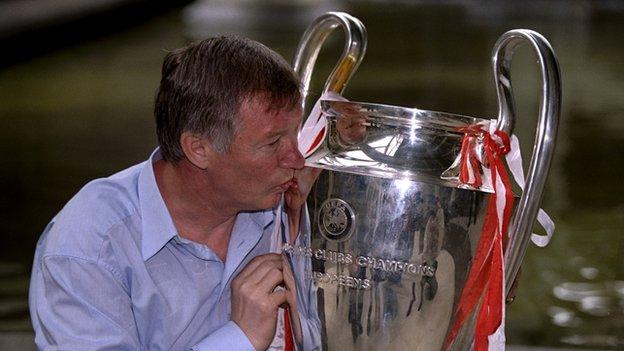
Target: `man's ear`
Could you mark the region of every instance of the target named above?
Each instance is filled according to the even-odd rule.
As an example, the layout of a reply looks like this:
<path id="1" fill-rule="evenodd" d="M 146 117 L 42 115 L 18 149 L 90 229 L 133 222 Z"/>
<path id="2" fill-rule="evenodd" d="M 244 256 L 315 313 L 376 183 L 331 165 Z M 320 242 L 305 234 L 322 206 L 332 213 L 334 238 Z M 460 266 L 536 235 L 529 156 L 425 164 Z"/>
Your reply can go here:
<path id="1" fill-rule="evenodd" d="M 180 138 L 180 143 L 183 151 L 189 161 L 198 168 L 204 169 L 208 168 L 216 152 L 213 147 L 211 142 L 206 138 L 190 132 L 183 132 Z"/>

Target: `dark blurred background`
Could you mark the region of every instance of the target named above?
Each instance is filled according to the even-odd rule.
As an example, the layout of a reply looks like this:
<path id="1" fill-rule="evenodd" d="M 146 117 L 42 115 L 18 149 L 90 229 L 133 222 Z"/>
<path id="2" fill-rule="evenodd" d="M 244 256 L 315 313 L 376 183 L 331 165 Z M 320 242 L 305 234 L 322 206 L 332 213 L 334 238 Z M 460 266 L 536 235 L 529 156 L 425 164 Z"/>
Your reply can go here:
<path id="1" fill-rule="evenodd" d="M 518 349 L 537 347 L 624 350 L 624 120 L 624 2 L 579 0 L 483 1 L 311 1 L 191 1 L 101 0 L 0 0 L 0 210 L 0 350 L 34 349 L 27 303 L 28 284 L 34 245 L 44 226 L 74 193 L 90 179 L 106 176 L 146 159 L 156 145 L 152 109 L 164 54 L 190 41 L 225 32 L 236 33 L 256 39 L 275 49 L 290 61 L 302 32 L 317 15 L 334 10 L 346 11 L 361 19 L 369 33 L 368 53 L 344 94 L 351 100 L 388 103 L 483 117 L 496 117 L 497 105 L 490 63 L 491 50 L 498 36 L 512 28 L 533 28 L 548 38 L 559 58 L 563 82 L 563 109 L 556 154 L 543 204 L 557 224 L 556 236 L 547 248 L 530 247 L 516 301 L 508 309 L 507 327 L 508 341 Z M 535 58 L 527 47 L 514 56 L 512 74 L 519 114 L 516 132 L 522 140 L 526 168 L 537 121 L 539 73 Z M 316 98 L 342 47 L 342 34 L 334 34 L 320 54 L 312 96 Z"/>

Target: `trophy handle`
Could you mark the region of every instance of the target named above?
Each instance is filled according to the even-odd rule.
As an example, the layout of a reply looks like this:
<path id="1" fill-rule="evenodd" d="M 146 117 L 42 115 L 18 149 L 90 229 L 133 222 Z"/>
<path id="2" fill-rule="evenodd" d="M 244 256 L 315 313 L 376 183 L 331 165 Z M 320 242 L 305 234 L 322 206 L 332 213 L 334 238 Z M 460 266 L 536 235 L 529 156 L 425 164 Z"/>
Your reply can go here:
<path id="1" fill-rule="evenodd" d="M 345 43 L 342 55 L 327 80 L 324 87 L 323 92 L 332 91 L 341 94 L 362 60 L 366 50 L 367 36 L 364 25 L 356 18 L 344 12 L 328 12 L 318 17 L 306 30 L 299 44 L 293 60 L 293 69 L 300 78 L 302 85 L 302 108 L 305 113 L 312 72 L 319 52 L 325 40 L 334 29 L 341 26 L 345 34 Z"/>
<path id="2" fill-rule="evenodd" d="M 561 106 L 561 86 L 558 62 L 548 41 L 540 34 L 530 30 L 520 29 L 506 32 L 499 38 L 494 47 L 492 60 L 496 85 L 499 109 L 498 118 L 498 128 L 510 134 L 514 127 L 516 115 L 510 75 L 511 59 L 516 49 L 522 45 L 528 43 L 536 54 L 540 65 L 541 79 L 541 90 L 538 125 L 533 148 L 533 153 L 528 170 L 526 186 L 521 196 L 508 233 L 511 239 L 507 245 L 505 259 L 506 270 L 505 275 L 506 293 L 508 295 L 520 268 L 532 231 L 532 227 L 538 212 L 549 168 L 553 157 Z"/>

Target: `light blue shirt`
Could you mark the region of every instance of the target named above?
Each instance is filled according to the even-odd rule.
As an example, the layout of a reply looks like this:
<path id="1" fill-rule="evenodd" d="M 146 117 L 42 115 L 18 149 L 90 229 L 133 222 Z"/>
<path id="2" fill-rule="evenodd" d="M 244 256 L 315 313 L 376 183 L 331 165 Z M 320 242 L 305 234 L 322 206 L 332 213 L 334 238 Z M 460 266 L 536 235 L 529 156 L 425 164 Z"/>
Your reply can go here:
<path id="1" fill-rule="evenodd" d="M 29 296 L 30 311 L 38 349 L 47 350 L 255 350 L 246 336 L 230 318 L 230 282 L 253 257 L 269 252 L 270 238 L 275 216 L 273 210 L 244 213 L 237 215 L 224 264 L 209 247 L 180 237 L 158 189 L 152 164 L 161 157 L 157 149 L 148 160 L 107 178 L 92 181 L 77 193 L 48 225 L 38 243 L 34 260 Z M 314 288 L 299 275 L 298 306 L 304 337 L 304 350 L 316 349 L 320 343 L 320 332 Z M 300 244 L 309 245 L 309 234 L 299 236 Z M 301 273 L 310 267 L 295 266 L 294 270 Z"/>

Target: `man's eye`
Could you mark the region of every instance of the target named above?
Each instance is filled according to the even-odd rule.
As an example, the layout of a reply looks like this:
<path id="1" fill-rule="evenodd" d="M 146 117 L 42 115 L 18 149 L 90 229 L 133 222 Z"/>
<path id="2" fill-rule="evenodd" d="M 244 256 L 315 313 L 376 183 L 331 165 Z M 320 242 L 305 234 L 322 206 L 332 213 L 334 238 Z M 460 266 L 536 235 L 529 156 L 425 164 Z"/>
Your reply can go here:
<path id="1" fill-rule="evenodd" d="M 268 148 L 272 148 L 271 149 L 277 146 L 277 143 L 279 143 L 279 139 L 281 138 L 276 138 L 272 140 L 265 144 L 264 143 L 264 147 Z"/>
<path id="2" fill-rule="evenodd" d="M 278 141 L 279 143 L 280 138 L 276 138 L 276 139 L 268 144 L 266 145 L 270 146 L 274 146 L 277 145 Z"/>

